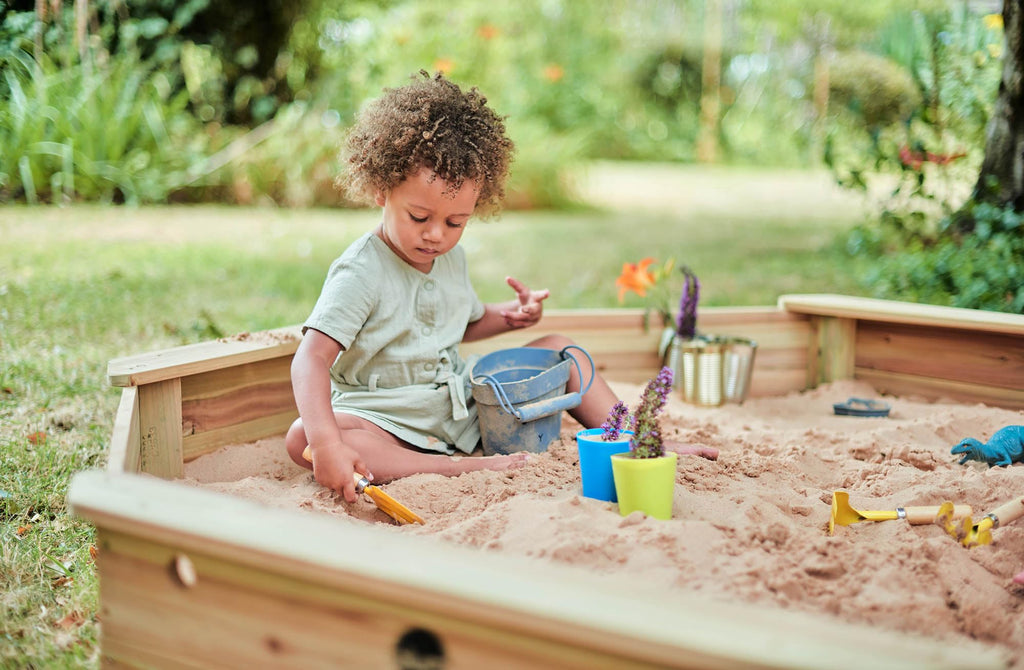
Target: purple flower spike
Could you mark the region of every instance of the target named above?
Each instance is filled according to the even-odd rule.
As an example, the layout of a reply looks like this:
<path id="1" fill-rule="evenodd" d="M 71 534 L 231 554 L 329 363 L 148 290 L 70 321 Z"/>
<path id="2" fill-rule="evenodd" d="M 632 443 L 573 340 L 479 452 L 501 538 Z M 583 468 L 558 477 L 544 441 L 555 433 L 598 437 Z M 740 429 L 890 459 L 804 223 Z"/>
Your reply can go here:
<path id="1" fill-rule="evenodd" d="M 658 420 L 658 416 L 666 404 L 673 380 L 673 371 L 667 366 L 662 368 L 658 375 L 647 384 L 633 418 L 635 436 L 631 444 L 631 448 L 636 458 L 652 458 L 664 455 L 664 449 Z"/>
<path id="2" fill-rule="evenodd" d="M 696 333 L 697 309 L 699 298 L 700 283 L 695 274 L 685 266 L 682 270 L 684 276 L 684 280 L 679 309 L 676 319 L 676 331 L 680 338 L 687 340 L 692 339 Z"/>
<path id="3" fill-rule="evenodd" d="M 604 441 L 614 441 L 618 440 L 627 418 L 629 414 L 627 406 L 619 400 L 613 407 L 610 412 L 607 421 L 601 427 L 604 431 L 602 435 Z"/>

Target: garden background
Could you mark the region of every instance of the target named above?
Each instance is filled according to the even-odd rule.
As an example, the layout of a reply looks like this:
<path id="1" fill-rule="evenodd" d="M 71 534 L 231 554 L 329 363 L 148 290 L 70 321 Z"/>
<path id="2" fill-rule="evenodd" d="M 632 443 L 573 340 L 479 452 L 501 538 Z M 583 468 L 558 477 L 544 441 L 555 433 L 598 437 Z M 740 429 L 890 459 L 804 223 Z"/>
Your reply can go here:
<path id="1" fill-rule="evenodd" d="M 986 0 L 612 0 L 603 3 L 543 0 L 509 3 L 384 1 L 41 0 L 0 3 L 0 580 L 0 664 L 16 668 L 96 665 L 99 620 L 90 528 L 67 515 L 63 499 L 71 473 L 102 465 L 117 395 L 104 381 L 109 358 L 245 331 L 299 323 L 313 304 L 331 259 L 375 222 L 374 212 L 351 208 L 334 187 L 339 141 L 362 103 L 420 70 L 443 71 L 460 84 L 478 86 L 507 121 L 518 150 L 504 217 L 472 225 L 464 239 L 482 299 L 506 300 L 505 274 L 552 290 L 551 307 L 643 306 L 637 295 L 620 304 L 614 282 L 623 264 L 649 256 L 692 268 L 702 280 L 702 305 L 772 304 L 781 292 L 835 292 L 1024 313 L 1024 236 L 1017 206 L 979 197 L 979 176 L 1007 49 L 1000 3 Z"/>

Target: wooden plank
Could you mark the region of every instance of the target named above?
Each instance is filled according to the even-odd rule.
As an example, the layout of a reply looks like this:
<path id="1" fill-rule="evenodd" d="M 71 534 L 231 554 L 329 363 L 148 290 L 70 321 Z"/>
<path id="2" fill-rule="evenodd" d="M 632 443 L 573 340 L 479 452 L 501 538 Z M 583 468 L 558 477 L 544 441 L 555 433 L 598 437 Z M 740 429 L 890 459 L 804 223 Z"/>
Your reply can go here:
<path id="1" fill-rule="evenodd" d="M 861 321 L 858 328 L 856 347 L 856 367 L 898 373 L 1012 390 L 1024 390 L 1024 338 L 1000 333 L 965 332 L 958 329 L 912 326 L 871 321 Z"/>
<path id="2" fill-rule="evenodd" d="M 181 421 L 181 386 L 179 378 L 142 385 L 138 389 L 139 423 L 141 450 L 139 470 L 162 478 L 180 478 L 183 471 Z"/>
<path id="3" fill-rule="evenodd" d="M 609 380 L 632 383 L 644 383 L 656 374 L 661 365 L 657 350 L 660 339 L 660 329 L 644 331 L 642 325 L 642 310 L 573 311 L 546 313 L 541 323 L 528 330 L 511 332 L 498 337 L 462 345 L 459 350 L 462 355 L 485 354 L 503 347 L 523 346 L 526 342 L 546 334 L 557 333 L 568 337 L 586 349 L 594 359 L 600 374 Z M 720 335 L 745 337 L 755 340 L 758 344 L 750 396 L 806 389 L 805 374 L 810 327 L 808 318 L 788 314 L 773 308 L 756 307 L 752 308 L 712 308 L 701 314 L 701 322 L 708 332 Z M 769 370 L 780 371 L 768 378 Z"/>
<path id="4" fill-rule="evenodd" d="M 182 429 L 184 435 L 192 435 L 248 421 L 272 414 L 293 411 L 295 406 L 290 377 L 290 358 L 276 358 L 186 377 L 182 379 Z"/>
<path id="5" fill-rule="evenodd" d="M 226 338 L 166 349 L 154 352 L 114 359 L 109 362 L 107 372 L 109 383 L 115 386 L 134 386 L 226 368 L 246 363 L 280 357 L 288 357 L 294 354 L 300 340 L 300 329 L 297 325 L 284 328 L 256 333 L 245 333 Z"/>
<path id="6" fill-rule="evenodd" d="M 226 657 L 308 667 L 290 662 L 307 644 L 315 646 L 314 662 L 332 664 L 322 654 L 344 653 L 350 667 L 389 667 L 394 660 L 381 640 L 413 623 L 436 630 L 453 660 L 445 668 L 496 667 L 523 657 L 533 667 L 763 667 L 818 668 L 826 657 L 830 668 L 1002 667 L 1000 655 L 984 648 L 963 649 L 789 610 L 727 603 L 685 594 L 643 593 L 642 605 L 637 601 L 636 586 L 560 565 L 494 553 L 481 560 L 479 551 L 420 536 L 263 505 L 157 479 L 92 471 L 76 474 L 67 495 L 72 512 L 96 524 L 101 541 L 100 565 L 110 551 L 111 568 L 100 567 L 105 641 L 123 663 L 137 652 L 165 650 L 173 657 L 143 658 L 141 663 L 217 663 Z M 169 587 L 171 552 L 188 554 L 197 570 L 195 588 Z M 197 617 L 195 640 L 178 634 L 189 617 Z M 152 563 L 137 569 L 115 555 Z M 316 627 L 307 638 L 299 637 L 305 625 Z M 622 616 L 642 606 L 644 616 Z M 155 593 L 156 605 L 146 602 L 147 593 Z M 348 626 L 362 634 L 347 636 Z"/>
<path id="7" fill-rule="evenodd" d="M 169 546 L 146 543 L 127 535 L 101 530 L 99 562 L 104 618 L 102 649 L 106 656 L 158 667 L 170 665 L 214 665 L 228 657 L 236 667 L 345 668 L 393 668 L 400 640 L 413 630 L 436 641 L 445 650 L 445 669 L 502 667 L 525 670 L 536 668 L 654 668 L 660 666 L 482 626 L 462 618 L 386 603 L 369 596 L 324 588 L 311 577 L 296 580 L 191 551 L 185 554 Z M 175 581 L 168 568 L 179 556 L 186 555 L 198 574 L 194 587 L 184 588 Z M 169 619 L 177 623 L 172 629 L 166 625 Z"/>
<path id="8" fill-rule="evenodd" d="M 982 331 L 1024 336 L 1024 315 L 1020 315 L 971 309 L 947 307 L 897 301 L 865 298 L 831 294 L 809 294 L 805 295 L 782 295 L 778 301 L 779 308 L 790 313 L 872 320 L 915 325 L 958 328 L 964 330 Z"/>
<path id="9" fill-rule="evenodd" d="M 121 396 L 116 414 L 108 454 L 107 469 L 112 472 L 123 472 L 138 473 L 141 468 L 141 440 L 138 389 L 133 386 L 122 390 Z"/>
<path id="10" fill-rule="evenodd" d="M 278 329 L 253 333 L 245 333 L 226 338 L 113 359 L 108 364 L 108 380 L 115 386 L 132 386 L 202 373 L 251 362 L 292 356 L 301 338 L 301 326 L 293 325 Z M 509 342 L 524 342 L 544 334 L 590 329 L 602 332 L 620 330 L 643 336 L 643 309 L 580 309 L 558 310 L 547 310 L 541 322 L 529 331 L 515 331 L 489 341 L 504 346 L 520 346 Z M 737 308 L 706 308 L 701 311 L 700 329 L 708 332 L 722 326 L 769 322 L 798 322 L 798 317 L 771 307 L 741 307 Z M 647 335 L 657 340 L 657 328 Z"/>
<path id="11" fill-rule="evenodd" d="M 297 409 L 262 416 L 246 421 L 240 422 L 193 434 L 182 436 L 182 462 L 187 462 L 225 446 L 251 442 L 271 436 L 284 434 L 298 416 Z"/>
<path id="12" fill-rule="evenodd" d="M 815 335 L 815 354 L 808 359 L 808 378 L 812 385 L 853 378 L 854 368 L 857 321 L 853 319 L 823 316 L 812 318 L 812 330 Z"/>
<path id="13" fill-rule="evenodd" d="M 981 384 L 975 384 L 944 379 L 866 368 L 857 368 L 855 372 L 856 377 L 870 384 L 880 393 L 897 396 L 910 397 L 920 397 L 930 400 L 948 399 L 968 403 L 982 403 L 993 406 L 1024 411 L 1024 389 L 1010 389 Z"/>
<path id="14" fill-rule="evenodd" d="M 793 392 L 802 391 L 807 388 L 805 370 L 802 366 L 798 369 L 758 370 L 755 365 L 755 372 L 752 376 L 748 398 L 775 396 L 785 395 Z"/>

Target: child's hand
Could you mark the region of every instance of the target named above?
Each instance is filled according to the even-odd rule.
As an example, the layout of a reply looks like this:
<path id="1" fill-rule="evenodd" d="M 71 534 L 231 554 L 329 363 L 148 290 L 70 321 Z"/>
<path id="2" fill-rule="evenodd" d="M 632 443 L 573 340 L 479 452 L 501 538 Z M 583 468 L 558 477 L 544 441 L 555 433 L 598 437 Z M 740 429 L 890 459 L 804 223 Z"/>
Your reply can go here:
<path id="1" fill-rule="evenodd" d="M 510 328 L 524 328 L 536 324 L 541 318 L 543 311 L 542 301 L 549 297 L 550 293 L 547 289 L 537 291 L 533 291 L 516 279 L 511 277 L 506 277 L 507 284 L 517 293 L 518 305 L 514 310 L 501 311 L 501 315 Z"/>
<path id="2" fill-rule="evenodd" d="M 319 484 L 331 490 L 342 494 L 346 501 L 350 503 L 356 502 L 355 482 L 353 476 L 354 472 L 367 472 L 367 478 L 372 479 L 357 452 L 346 446 L 340 444 L 332 447 L 326 446 L 311 452 L 314 477 Z"/>

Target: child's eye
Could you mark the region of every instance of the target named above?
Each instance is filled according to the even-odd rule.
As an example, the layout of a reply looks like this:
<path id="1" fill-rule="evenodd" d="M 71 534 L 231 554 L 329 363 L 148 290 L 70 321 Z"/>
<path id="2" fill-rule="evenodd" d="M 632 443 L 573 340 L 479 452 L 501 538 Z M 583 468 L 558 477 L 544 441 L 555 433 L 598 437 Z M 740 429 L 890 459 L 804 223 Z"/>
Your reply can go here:
<path id="1" fill-rule="evenodd" d="M 410 213 L 410 217 L 413 221 L 418 223 L 422 223 L 426 222 L 427 218 L 428 217 L 423 217 L 421 218 L 414 215 Z"/>
<path id="2" fill-rule="evenodd" d="M 448 220 L 447 225 L 452 228 L 461 228 L 465 225 L 464 224 L 460 222 L 449 221 Z"/>

